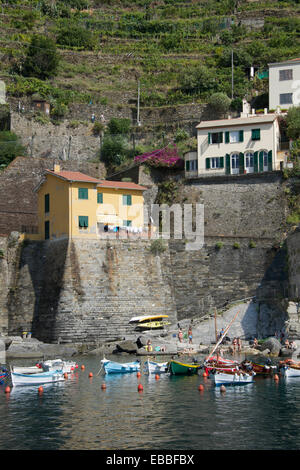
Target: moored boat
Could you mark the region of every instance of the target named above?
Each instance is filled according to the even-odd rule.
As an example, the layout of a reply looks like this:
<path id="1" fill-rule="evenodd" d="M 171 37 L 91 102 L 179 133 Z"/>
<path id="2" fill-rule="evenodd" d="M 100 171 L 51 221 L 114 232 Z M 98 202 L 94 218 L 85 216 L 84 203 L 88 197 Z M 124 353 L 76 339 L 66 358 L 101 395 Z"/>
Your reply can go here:
<path id="1" fill-rule="evenodd" d="M 64 377 L 62 372 L 60 371 L 42 372 L 38 374 L 22 374 L 11 371 L 11 378 L 13 386 L 26 385 L 36 385 L 64 381 Z"/>
<path id="2" fill-rule="evenodd" d="M 56 359 L 52 360 L 49 360 L 42 363 L 41 365 L 44 371 L 52 371 L 59 370 L 63 372 L 64 373 L 71 373 L 75 368 L 76 367 L 76 363 L 71 361 L 64 361 L 60 359 Z"/>
<path id="3" fill-rule="evenodd" d="M 39 373 L 43 372 L 43 371 L 42 367 L 34 366 L 27 366 L 29 367 L 23 366 L 25 367 L 17 366 L 12 366 L 11 370 L 16 373 L 25 374 L 32 374 Z"/>
<path id="4" fill-rule="evenodd" d="M 146 363 L 145 361 L 145 367 L 146 373 L 150 374 L 153 373 L 157 374 L 164 373 L 168 372 L 168 362 L 159 363 L 157 362 L 151 361 L 148 359 Z"/>
<path id="5" fill-rule="evenodd" d="M 258 375 L 273 375 L 275 372 L 277 368 L 277 366 L 264 364 L 260 364 L 252 362 L 251 364 L 252 366 L 252 370 Z"/>
<path id="6" fill-rule="evenodd" d="M 291 365 L 289 366 L 285 366 L 281 369 L 283 369 L 283 375 L 286 377 L 300 377 L 300 368 L 299 366 Z"/>
<path id="7" fill-rule="evenodd" d="M 171 360 L 169 363 L 169 372 L 173 375 L 192 375 L 197 374 L 199 369 L 202 368 L 202 365 L 198 363 L 183 363 L 179 361 Z"/>
<path id="8" fill-rule="evenodd" d="M 230 373 L 216 372 L 214 375 L 214 381 L 216 386 L 223 385 L 240 385 L 244 384 L 253 383 L 254 376 L 257 375 L 253 372 L 249 373 L 238 371 Z"/>
<path id="9" fill-rule="evenodd" d="M 127 373 L 136 372 L 140 370 L 140 363 L 141 362 L 137 361 L 126 363 L 121 363 L 113 361 L 108 360 L 104 358 L 104 359 L 100 360 L 106 374 L 117 373 Z"/>

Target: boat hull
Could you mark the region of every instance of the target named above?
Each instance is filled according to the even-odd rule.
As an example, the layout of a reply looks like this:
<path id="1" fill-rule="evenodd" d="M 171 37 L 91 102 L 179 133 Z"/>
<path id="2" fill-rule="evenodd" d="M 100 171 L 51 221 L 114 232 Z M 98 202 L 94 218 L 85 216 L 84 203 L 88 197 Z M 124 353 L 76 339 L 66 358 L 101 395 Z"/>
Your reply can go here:
<path id="1" fill-rule="evenodd" d="M 106 374 L 121 373 L 129 373 L 136 372 L 140 370 L 140 362 L 138 361 L 133 362 L 129 363 L 119 363 L 112 361 L 106 360 L 102 360 L 101 362 L 103 366 L 104 370 Z"/>
<path id="2" fill-rule="evenodd" d="M 53 383 L 63 381 L 65 380 L 61 371 L 55 371 L 53 372 L 45 372 L 38 374 L 22 374 L 11 372 L 11 378 L 13 386 L 26 385 L 37 385 L 49 383 Z"/>
<path id="3" fill-rule="evenodd" d="M 292 366 L 284 368 L 284 376 L 287 377 L 300 377 L 300 368 L 290 367 Z"/>
<path id="4" fill-rule="evenodd" d="M 155 362 L 151 361 L 148 360 L 145 364 L 145 368 L 147 373 L 149 374 L 153 373 L 157 374 L 164 373 L 168 372 L 168 362 L 160 363 Z"/>
<path id="5" fill-rule="evenodd" d="M 197 374 L 199 369 L 202 366 L 199 364 L 190 364 L 182 363 L 178 361 L 171 360 L 169 364 L 169 370 L 172 375 L 192 375 Z"/>
<path id="6" fill-rule="evenodd" d="M 216 372 L 216 374 L 214 374 L 214 381 L 216 386 L 225 385 L 241 385 L 246 384 L 253 383 L 253 381 L 255 373 L 250 374 L 244 373 L 230 373 Z"/>

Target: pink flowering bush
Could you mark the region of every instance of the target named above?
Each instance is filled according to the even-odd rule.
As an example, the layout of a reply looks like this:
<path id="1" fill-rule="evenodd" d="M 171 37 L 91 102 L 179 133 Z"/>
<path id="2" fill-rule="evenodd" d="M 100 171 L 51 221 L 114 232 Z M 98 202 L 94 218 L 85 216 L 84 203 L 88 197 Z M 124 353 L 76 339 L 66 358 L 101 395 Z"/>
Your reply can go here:
<path id="1" fill-rule="evenodd" d="M 134 161 L 137 163 L 146 163 L 152 166 L 160 167 L 177 168 L 183 168 L 183 160 L 179 155 L 177 149 L 175 145 L 171 147 L 166 147 L 162 149 L 154 150 L 150 152 L 141 155 L 135 156 Z"/>

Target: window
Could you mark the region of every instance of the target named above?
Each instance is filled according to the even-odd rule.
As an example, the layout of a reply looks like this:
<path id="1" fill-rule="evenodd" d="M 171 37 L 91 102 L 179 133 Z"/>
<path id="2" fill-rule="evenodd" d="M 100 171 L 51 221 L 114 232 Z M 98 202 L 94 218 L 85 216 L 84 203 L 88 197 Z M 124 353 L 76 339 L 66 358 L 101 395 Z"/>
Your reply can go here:
<path id="1" fill-rule="evenodd" d="M 88 199 L 88 188 L 78 188 L 78 199 Z"/>
<path id="2" fill-rule="evenodd" d="M 220 168 L 224 168 L 224 157 L 213 157 L 211 158 L 206 158 L 206 169 L 213 169 Z"/>
<path id="3" fill-rule="evenodd" d="M 254 167 L 254 156 L 253 152 L 246 152 L 245 155 L 245 166 L 246 170 L 253 169 Z"/>
<path id="4" fill-rule="evenodd" d="M 290 80 L 294 79 L 293 78 L 293 69 L 286 69 L 284 70 L 279 70 L 279 81 Z"/>
<path id="5" fill-rule="evenodd" d="M 49 221 L 45 221 L 45 226 L 44 224 L 45 230 L 45 239 L 49 239 L 50 237 L 50 223 Z"/>
<path id="6" fill-rule="evenodd" d="M 260 129 L 252 129 L 252 140 L 260 140 Z"/>
<path id="7" fill-rule="evenodd" d="M 278 95 L 280 96 L 280 104 L 292 104 L 293 102 L 293 94 L 291 93 L 286 93 Z"/>
<path id="8" fill-rule="evenodd" d="M 239 169 L 239 154 L 232 154 L 231 159 L 231 164 L 232 170 L 236 170 Z"/>
<path id="9" fill-rule="evenodd" d="M 215 158 L 211 158 L 211 168 L 220 168 L 220 157 L 213 157 Z"/>
<path id="10" fill-rule="evenodd" d="M 132 196 L 130 195 L 123 195 L 122 199 L 123 201 L 123 205 L 127 205 L 128 206 L 132 205 Z"/>
<path id="11" fill-rule="evenodd" d="M 223 141 L 223 133 L 221 132 L 217 132 L 215 133 L 209 133 L 208 136 L 209 143 L 213 144 L 222 143 Z"/>
<path id="12" fill-rule="evenodd" d="M 97 193 L 97 203 L 103 204 L 103 193 Z"/>
<path id="13" fill-rule="evenodd" d="M 186 163 L 186 171 L 196 171 L 198 168 L 198 160 L 187 160 Z"/>
<path id="14" fill-rule="evenodd" d="M 88 226 L 88 216 L 79 216 L 79 228 L 87 228 Z"/>
<path id="15" fill-rule="evenodd" d="M 45 206 L 45 213 L 48 213 L 50 210 L 50 196 L 49 194 L 45 194 L 45 200 L 44 198 Z"/>
<path id="16" fill-rule="evenodd" d="M 130 220 L 123 220 L 123 226 L 128 227 L 130 227 L 132 225 L 132 221 Z"/>

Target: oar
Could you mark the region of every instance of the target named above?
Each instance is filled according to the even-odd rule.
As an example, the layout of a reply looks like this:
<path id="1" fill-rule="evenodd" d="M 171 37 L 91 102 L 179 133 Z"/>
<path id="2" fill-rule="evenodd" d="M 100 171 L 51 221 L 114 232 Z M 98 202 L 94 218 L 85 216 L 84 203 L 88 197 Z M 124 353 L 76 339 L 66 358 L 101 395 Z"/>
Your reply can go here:
<path id="1" fill-rule="evenodd" d="M 219 345 L 220 344 L 227 333 L 232 324 L 235 320 L 238 314 L 239 314 L 239 310 L 234 317 L 225 329 L 223 334 L 209 355 L 207 356 L 206 360 L 213 354 Z"/>

